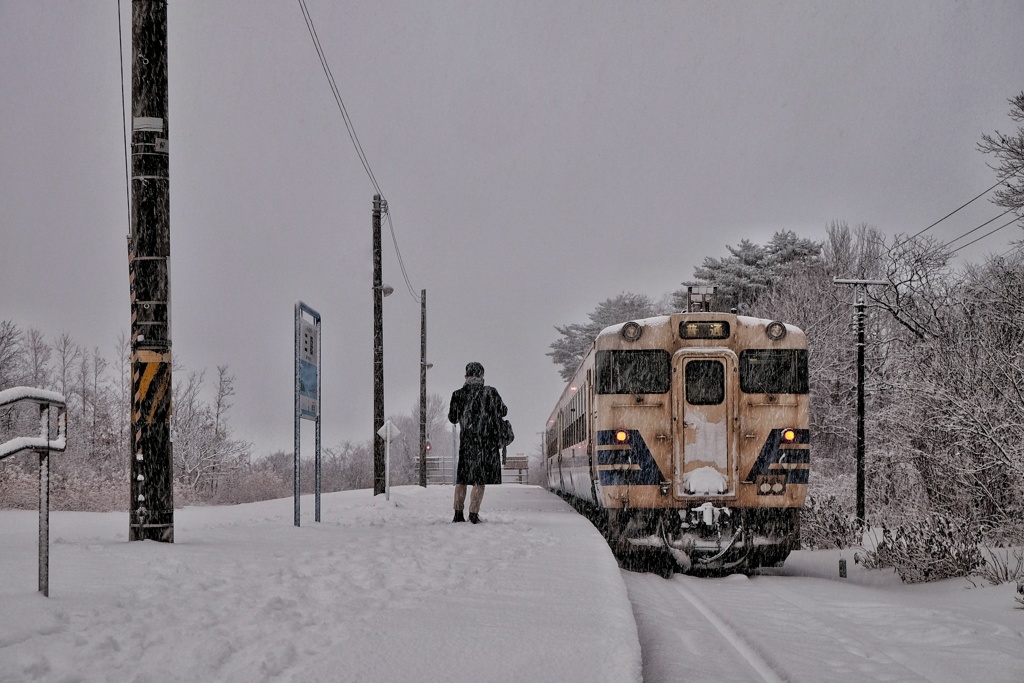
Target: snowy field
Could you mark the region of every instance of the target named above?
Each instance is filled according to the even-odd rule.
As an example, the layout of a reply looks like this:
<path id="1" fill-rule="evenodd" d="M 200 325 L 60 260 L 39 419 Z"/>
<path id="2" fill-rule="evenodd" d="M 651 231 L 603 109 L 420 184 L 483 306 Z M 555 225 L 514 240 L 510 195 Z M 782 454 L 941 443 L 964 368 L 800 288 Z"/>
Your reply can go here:
<path id="1" fill-rule="evenodd" d="M 312 522 L 312 497 L 303 497 L 303 527 L 293 527 L 291 499 L 228 507 L 187 508 L 176 512 L 176 544 L 128 543 L 125 513 L 52 513 L 50 599 L 36 593 L 36 513 L 0 510 L 0 681 L 397 681 L 665 682 L 672 681 L 1024 681 L 1024 610 L 1016 609 L 1013 586 L 974 588 L 963 579 L 907 587 L 891 572 L 867 571 L 853 564 L 851 551 L 798 552 L 782 569 L 751 577 L 699 578 L 678 575 L 670 580 L 620 570 L 596 530 L 557 497 L 536 487 L 488 487 L 480 525 L 450 524 L 450 487 L 393 488 L 390 502 L 361 490 L 324 495 L 322 524 Z M 838 579 L 839 555 L 849 559 L 849 579 Z"/>

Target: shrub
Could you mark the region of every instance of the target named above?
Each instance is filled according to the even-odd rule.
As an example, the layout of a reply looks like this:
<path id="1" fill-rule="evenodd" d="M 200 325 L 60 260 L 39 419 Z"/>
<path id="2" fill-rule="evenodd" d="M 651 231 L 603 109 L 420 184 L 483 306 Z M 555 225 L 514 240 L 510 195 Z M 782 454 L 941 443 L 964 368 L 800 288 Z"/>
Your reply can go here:
<path id="1" fill-rule="evenodd" d="M 834 495 L 809 496 L 806 504 L 801 513 L 800 528 L 801 544 L 805 547 L 812 549 L 837 548 L 847 548 L 858 544 L 863 525 L 844 508 Z"/>
<path id="2" fill-rule="evenodd" d="M 250 470 L 236 473 L 222 482 L 213 496 L 208 502 L 214 505 L 240 504 L 287 497 L 293 493 L 290 483 L 283 480 L 276 472 L 268 470 Z"/>
<path id="3" fill-rule="evenodd" d="M 983 565 L 977 572 L 978 576 L 993 585 L 997 585 L 1013 581 L 1020 582 L 1024 577 L 1024 550 L 1017 549 L 1012 551 L 1006 548 L 996 548 L 984 547 L 983 552 Z"/>
<path id="4" fill-rule="evenodd" d="M 985 560 L 980 550 L 981 533 L 971 522 L 954 520 L 939 514 L 933 514 L 928 517 L 892 528 L 881 526 L 881 536 L 873 550 L 863 549 L 855 555 L 855 561 L 870 569 L 874 568 L 893 567 L 903 582 L 916 583 L 956 577 L 966 577 L 985 567 Z"/>

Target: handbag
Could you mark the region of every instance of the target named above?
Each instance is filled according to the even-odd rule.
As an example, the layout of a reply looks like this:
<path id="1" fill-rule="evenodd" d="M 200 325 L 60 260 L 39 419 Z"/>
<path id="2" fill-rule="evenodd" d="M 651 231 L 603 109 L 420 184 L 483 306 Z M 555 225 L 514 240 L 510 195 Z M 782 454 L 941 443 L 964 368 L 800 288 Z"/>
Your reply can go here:
<path id="1" fill-rule="evenodd" d="M 498 439 L 501 446 L 504 447 L 513 442 L 515 437 L 511 423 L 506 419 L 501 419 L 498 432 Z"/>

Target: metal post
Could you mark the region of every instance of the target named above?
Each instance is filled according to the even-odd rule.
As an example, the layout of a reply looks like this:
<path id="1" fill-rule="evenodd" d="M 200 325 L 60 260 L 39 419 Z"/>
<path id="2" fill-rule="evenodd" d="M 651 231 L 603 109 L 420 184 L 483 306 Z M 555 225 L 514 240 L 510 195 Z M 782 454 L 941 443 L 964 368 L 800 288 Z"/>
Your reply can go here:
<path id="1" fill-rule="evenodd" d="M 420 456 L 419 463 L 419 484 L 422 488 L 427 486 L 426 465 L 426 373 L 428 366 L 426 360 L 426 292 L 424 288 L 421 292 L 421 350 L 420 373 L 420 416 L 419 449 Z"/>
<path id="2" fill-rule="evenodd" d="M 50 486 L 49 477 L 49 449 L 39 451 L 39 521 L 38 525 L 39 545 L 38 590 L 48 597 L 49 560 L 49 490 Z M 45 417 L 47 441 L 50 441 L 50 417 L 49 404 L 39 406 L 41 415 Z"/>
<path id="3" fill-rule="evenodd" d="M 390 454 L 391 432 L 391 424 L 389 421 L 386 426 L 385 449 L 385 499 L 389 502 L 390 486 Z"/>
<path id="4" fill-rule="evenodd" d="M 317 335 L 318 339 L 317 348 L 317 413 L 315 423 L 315 470 L 314 474 L 315 480 L 315 519 L 317 523 L 321 522 L 321 485 L 322 481 L 321 466 L 321 444 L 322 384 L 322 357 L 321 322 L 317 315 Z"/>
<path id="5" fill-rule="evenodd" d="M 300 389 L 300 362 L 301 340 L 301 302 L 296 302 L 294 313 L 294 424 L 293 459 L 293 506 L 294 526 L 299 527 L 301 519 L 300 510 L 301 482 L 300 454 L 301 436 Z"/>
<path id="6" fill-rule="evenodd" d="M 322 365 L 321 318 L 320 313 L 298 300 L 295 304 L 294 326 L 295 330 L 294 369 L 294 459 L 293 468 L 294 526 L 300 526 L 301 472 L 301 419 L 309 419 L 315 421 L 314 485 L 315 509 L 315 521 L 320 522 L 321 450 L 321 431 Z M 302 369 L 305 362 L 307 371 L 315 363 L 315 373 L 312 380 L 316 385 L 316 392 L 311 397 L 309 386 L 303 386 L 302 377 Z M 314 322 L 306 340 L 308 324 L 303 317 L 307 313 Z M 308 403 L 303 404 L 304 398 Z"/>
<path id="7" fill-rule="evenodd" d="M 132 382 L 129 527 L 129 540 L 154 540 L 173 543 L 173 465 L 171 420 L 172 404 L 169 259 L 170 253 L 169 143 L 167 61 L 167 8 L 165 0 L 133 0 L 132 123 L 131 146 L 131 232 L 129 236 L 129 270 L 131 309 Z"/>
<path id="8" fill-rule="evenodd" d="M 384 423 L 384 380 L 382 314 L 383 285 L 382 280 L 381 217 L 382 207 L 382 198 L 378 193 L 373 199 L 372 227 L 373 231 L 373 262 L 374 340 L 374 427 L 373 431 L 374 455 L 374 496 L 384 492 L 385 484 L 385 445 L 383 439 L 377 433 Z"/>
<path id="9" fill-rule="evenodd" d="M 453 423 L 452 428 L 452 483 L 454 486 L 457 482 L 458 445 L 457 429 L 458 425 Z"/>

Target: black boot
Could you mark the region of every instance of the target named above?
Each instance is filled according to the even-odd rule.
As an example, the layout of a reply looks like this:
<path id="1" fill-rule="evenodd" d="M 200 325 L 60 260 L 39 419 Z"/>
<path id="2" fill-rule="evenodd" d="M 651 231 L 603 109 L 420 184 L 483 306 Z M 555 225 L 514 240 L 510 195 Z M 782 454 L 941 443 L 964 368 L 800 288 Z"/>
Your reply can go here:
<path id="1" fill-rule="evenodd" d="M 480 523 L 482 521 L 477 513 L 471 513 L 473 512 L 469 513 L 469 521 L 474 524 Z"/>
<path id="2" fill-rule="evenodd" d="M 462 510 L 455 510 L 454 515 L 452 522 L 455 523 L 460 522 L 464 522 L 466 521 Z M 471 512 L 470 519 L 472 520 L 474 516 Z"/>

